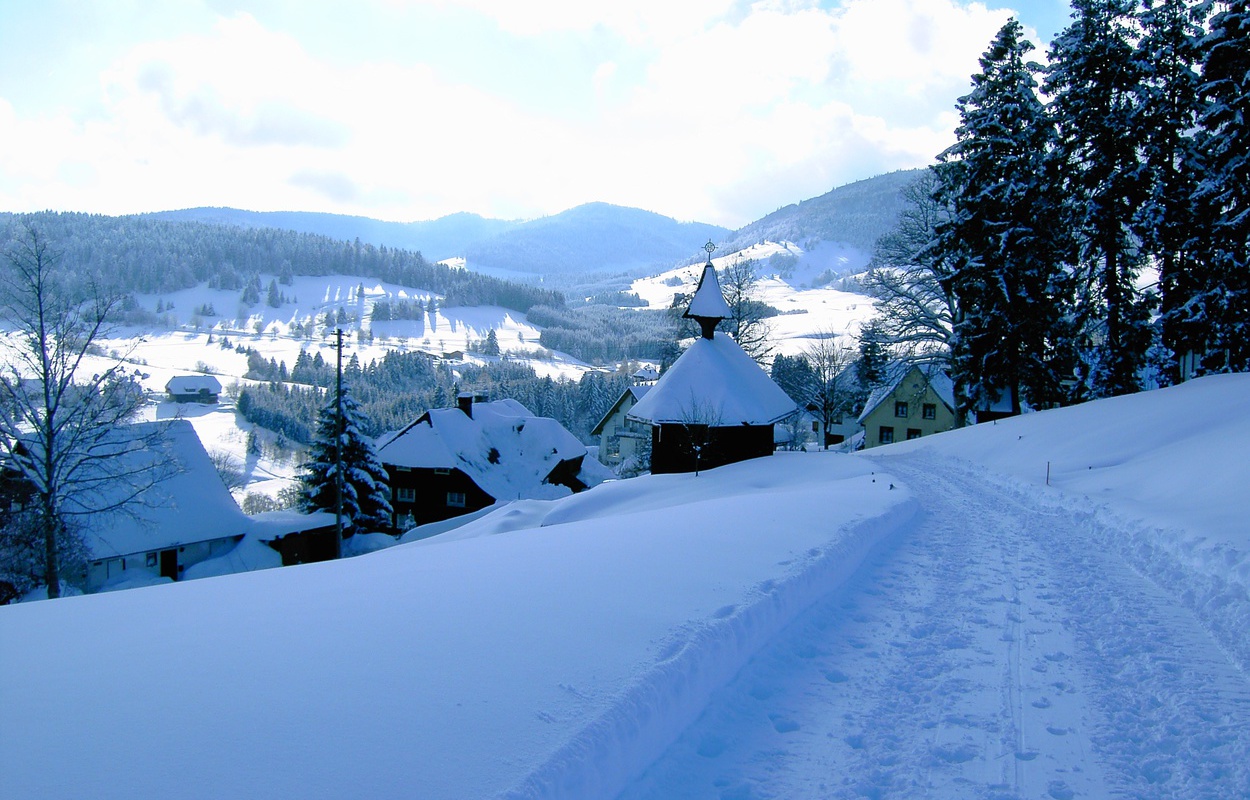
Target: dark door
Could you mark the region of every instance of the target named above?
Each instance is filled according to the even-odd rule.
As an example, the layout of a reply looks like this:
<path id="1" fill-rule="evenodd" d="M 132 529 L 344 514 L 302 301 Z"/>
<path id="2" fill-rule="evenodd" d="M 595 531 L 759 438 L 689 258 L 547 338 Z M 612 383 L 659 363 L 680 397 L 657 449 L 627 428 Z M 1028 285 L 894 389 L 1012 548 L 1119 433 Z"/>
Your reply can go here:
<path id="1" fill-rule="evenodd" d="M 177 549 L 170 549 L 160 552 L 160 576 L 169 578 L 176 581 L 178 577 Z"/>

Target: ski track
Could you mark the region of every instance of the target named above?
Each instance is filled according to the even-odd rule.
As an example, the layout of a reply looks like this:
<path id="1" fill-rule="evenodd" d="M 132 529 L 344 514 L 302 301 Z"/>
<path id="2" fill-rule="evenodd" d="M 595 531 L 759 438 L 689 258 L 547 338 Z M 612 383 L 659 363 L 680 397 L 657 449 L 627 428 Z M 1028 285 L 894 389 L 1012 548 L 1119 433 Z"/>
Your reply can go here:
<path id="1" fill-rule="evenodd" d="M 1128 566 L 1110 549 L 1094 515 L 1037 503 L 990 485 L 973 470 L 946 461 L 879 461 L 914 489 L 925 513 L 837 592 L 820 600 L 753 658 L 670 748 L 621 794 L 621 798 L 767 798 L 948 797 L 1008 800 L 1015 798 L 1219 798 L 1250 797 L 1250 684 L 1190 611 Z"/>

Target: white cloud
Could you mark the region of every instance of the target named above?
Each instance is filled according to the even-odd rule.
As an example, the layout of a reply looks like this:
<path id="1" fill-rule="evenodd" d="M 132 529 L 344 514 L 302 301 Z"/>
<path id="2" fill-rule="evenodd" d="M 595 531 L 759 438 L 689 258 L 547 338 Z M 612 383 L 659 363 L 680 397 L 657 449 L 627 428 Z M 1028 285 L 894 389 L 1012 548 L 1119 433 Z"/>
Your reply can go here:
<path id="1" fill-rule="evenodd" d="M 461 210 L 505 217 L 546 215 L 592 199 L 632 205 L 682 218 L 739 226 L 777 208 L 873 173 L 926 164 L 951 141 L 952 107 L 1006 13 L 946 0 L 852 0 L 832 9 L 796 0 L 734 5 L 731 1 L 618 3 L 491 3 L 486 0 L 455 0 L 460 5 L 493 15 L 504 29 L 528 36 L 601 27 L 619 35 L 615 46 L 582 55 L 586 61 L 554 65 L 584 73 L 586 106 L 557 116 L 474 84 L 444 64 L 382 62 L 365 53 L 355 62 L 323 60 L 283 30 L 271 30 L 247 14 L 223 19 L 198 35 L 139 43 L 101 76 L 103 112 L 80 118 L 71 110 L 48 117 L 28 116 L 0 99 L 0 205 L 20 210 L 50 207 L 115 213 L 199 205 L 336 211 L 404 220 L 425 219 Z M 525 72 L 527 64 L 501 62 L 494 69 Z"/>

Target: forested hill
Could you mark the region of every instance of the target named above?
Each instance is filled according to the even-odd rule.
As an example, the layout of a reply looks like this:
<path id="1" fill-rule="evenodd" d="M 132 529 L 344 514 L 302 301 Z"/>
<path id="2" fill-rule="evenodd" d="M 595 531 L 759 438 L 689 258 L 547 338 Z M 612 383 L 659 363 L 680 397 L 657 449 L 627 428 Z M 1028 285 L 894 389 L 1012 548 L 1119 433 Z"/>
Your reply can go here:
<path id="1" fill-rule="evenodd" d="M 418 251 L 430 260 L 435 261 L 464 255 L 472 244 L 516 228 L 523 223 L 519 221 L 492 219 L 469 213 L 455 213 L 431 221 L 409 222 L 393 222 L 357 216 L 317 212 L 284 211 L 280 212 L 259 212 L 231 208 L 200 207 L 187 209 L 149 213 L 141 217 L 171 221 L 190 221 L 250 228 L 276 228 L 321 235 L 340 240 L 351 241 L 358 239 L 369 244 Z"/>
<path id="2" fill-rule="evenodd" d="M 470 263 L 522 272 L 549 274 L 587 273 L 599 271 L 644 271 L 650 268 L 667 268 L 687 258 L 709 240 L 722 238 L 730 232 L 725 228 L 697 222 L 680 222 L 653 212 L 601 203 L 588 203 L 552 216 L 538 219 L 474 244 L 464 252 Z"/>
<path id="3" fill-rule="evenodd" d="M 563 305 L 561 293 L 429 263 L 419 252 L 272 228 L 248 228 L 192 222 L 174 222 L 138 216 L 114 217 L 90 214 L 45 212 L 31 215 L 0 214 L 0 231 L 8 230 L 21 220 L 30 220 L 60 255 L 61 264 L 76 276 L 102 275 L 121 291 L 129 293 L 166 293 L 205 283 L 219 289 L 241 289 L 257 275 L 353 275 L 428 290 L 444 295 L 448 306 L 496 305 L 524 312 L 535 305 Z"/>
<path id="4" fill-rule="evenodd" d="M 251 228 L 270 226 L 393 247 L 416 249 L 432 260 L 464 256 L 472 267 L 484 267 L 540 275 L 557 275 L 637 271 L 655 267 L 666 268 L 691 256 L 709 239 L 719 239 L 729 234 L 726 228 L 695 222 L 681 222 L 653 212 L 603 203 L 588 203 L 557 214 L 528 221 L 509 221 L 484 218 L 474 214 L 460 213 L 425 222 L 398 223 L 345 215 L 299 212 L 256 212 L 225 208 L 198 208 L 147 214 L 145 218 L 205 222 Z"/>
<path id="5" fill-rule="evenodd" d="M 886 174 L 838 187 L 823 195 L 784 207 L 740 229 L 720 243 L 722 251 L 735 252 L 763 240 L 793 242 L 806 249 L 811 249 L 820 242 L 835 242 L 848 244 L 870 253 L 881 236 L 893 230 L 904 205 L 901 190 L 918 178 L 922 170 L 906 170 Z"/>

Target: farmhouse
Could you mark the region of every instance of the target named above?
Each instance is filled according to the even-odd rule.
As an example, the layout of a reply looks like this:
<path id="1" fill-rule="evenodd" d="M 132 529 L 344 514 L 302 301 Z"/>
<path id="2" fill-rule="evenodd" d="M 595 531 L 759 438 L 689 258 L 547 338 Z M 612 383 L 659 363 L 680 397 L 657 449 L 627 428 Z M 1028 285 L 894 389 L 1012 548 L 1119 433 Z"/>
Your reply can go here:
<path id="1" fill-rule="evenodd" d="M 163 578 L 178 581 L 188 567 L 230 551 L 250 529 L 250 519 L 243 514 L 221 480 L 190 423 L 184 419 L 164 422 L 139 423 L 119 429 L 119 442 L 138 442 L 150 437 L 157 425 L 164 428 L 156 446 L 126 450 L 113 458 L 126 459 L 130 473 L 142 473 L 154 466 L 162 477 L 119 510 L 80 517 L 89 555 L 85 576 L 80 576 L 86 593 L 123 584 L 150 582 Z M 121 500 L 134 491 L 123 478 L 103 484 L 91 499 L 93 508 Z"/>
<path id="2" fill-rule="evenodd" d="M 651 390 L 628 412 L 626 417 L 651 426 L 652 446 L 651 469 L 653 473 L 690 472 L 771 454 L 774 449 L 774 424 L 796 412 L 796 405 L 776 383 L 756 364 L 728 334 L 715 334 L 716 325 L 732 313 L 722 295 L 714 267 L 709 260 L 684 316 L 699 323 L 702 335 L 674 362 Z"/>
<path id="3" fill-rule="evenodd" d="M 628 418 L 627 414 L 652 388 L 648 385 L 638 385 L 627 388 L 591 431 L 592 436 L 598 437 L 600 443 L 599 456 L 600 461 L 609 466 L 614 466 L 640 457 L 645 447 L 644 440 L 650 438 L 650 428 L 636 420 Z"/>
<path id="4" fill-rule="evenodd" d="M 498 501 L 555 498 L 577 492 L 605 477 L 588 462 L 584 464 L 587 448 L 555 420 L 536 416 L 512 398 L 475 404 L 472 394 L 461 394 L 456 408 L 431 409 L 401 431 L 379 438 L 377 453 L 389 476 L 396 528 L 442 520 L 481 509 Z"/>
<path id="5" fill-rule="evenodd" d="M 170 379 L 165 387 L 169 400 L 176 402 L 194 402 L 210 404 L 214 404 L 218 402 L 222 387 L 218 379 L 210 375 L 199 375 L 197 376 L 178 376 Z"/>
<path id="6" fill-rule="evenodd" d="M 955 423 L 953 385 L 946 373 L 936 367 L 911 366 L 901 371 L 894 380 L 877 388 L 870 396 L 858 420 L 865 432 L 865 447 L 869 448 L 909 439 L 913 439 L 952 429 Z"/>

